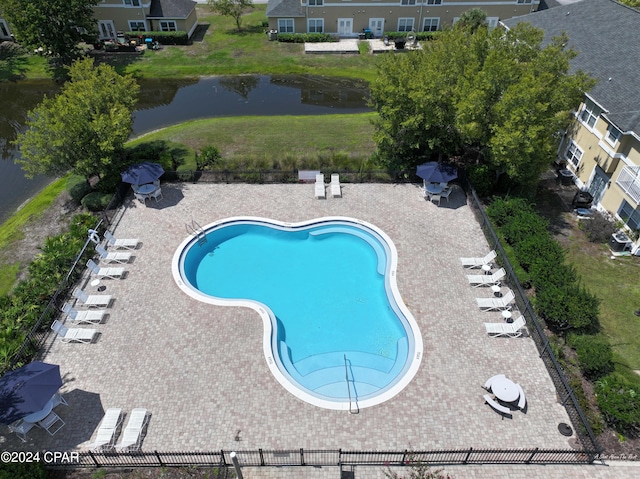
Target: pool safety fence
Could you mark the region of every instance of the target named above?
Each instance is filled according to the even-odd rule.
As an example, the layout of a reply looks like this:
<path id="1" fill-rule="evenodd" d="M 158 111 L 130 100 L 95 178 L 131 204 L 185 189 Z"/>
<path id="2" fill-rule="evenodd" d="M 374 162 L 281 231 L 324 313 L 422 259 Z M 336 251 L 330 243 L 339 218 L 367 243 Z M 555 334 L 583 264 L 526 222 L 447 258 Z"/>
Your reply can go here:
<path id="1" fill-rule="evenodd" d="M 507 278 L 504 282 L 515 292 L 517 308 L 526 319 L 527 331 L 534 342 L 550 376 L 554 384 L 560 403 L 565 407 L 576 433 L 579 444 L 574 445 L 585 450 L 602 452 L 602 450 L 580 405 L 553 351 L 549 340 L 540 321 L 537 317 L 529 300 L 517 278 L 515 273 L 475 191 L 467 182 L 463 180 L 464 186 L 468 194 L 468 202 L 478 222 L 482 229 L 490 248 L 495 250 L 497 254 L 496 261 L 505 269 Z"/>
<path id="2" fill-rule="evenodd" d="M 300 448 L 288 450 L 272 450 L 266 449 L 231 451 L 224 450 L 209 452 L 168 452 L 150 451 L 128 452 L 80 452 L 71 459 L 65 458 L 47 463 L 47 468 L 54 469 L 141 467 L 208 467 L 213 469 L 211 477 L 226 478 L 229 470 L 233 468 L 231 453 L 235 451 L 240 467 L 351 467 L 355 466 L 398 467 L 409 467 L 413 464 L 425 464 L 431 466 L 486 464 L 534 464 L 538 465 L 555 464 L 590 464 L 599 457 L 596 451 L 528 449 L 474 449 L 410 451 L 412 450 L 389 451 L 321 450 Z"/>

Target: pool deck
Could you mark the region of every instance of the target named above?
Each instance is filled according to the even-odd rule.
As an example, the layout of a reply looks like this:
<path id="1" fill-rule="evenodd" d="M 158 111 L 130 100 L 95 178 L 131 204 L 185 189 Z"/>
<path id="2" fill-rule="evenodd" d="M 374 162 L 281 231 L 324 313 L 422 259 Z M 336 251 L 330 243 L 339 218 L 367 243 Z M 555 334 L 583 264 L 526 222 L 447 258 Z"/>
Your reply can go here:
<path id="1" fill-rule="evenodd" d="M 114 299 L 107 321 L 94 327 L 101 333 L 94 344 L 66 344 L 50 336 L 43 360 L 60 365 L 64 383 L 62 390 L 70 406 L 56 409 L 67 424 L 53 439 L 37 427 L 29 433 L 29 442 L 24 444 L 2 427 L 0 440 L 6 450 L 31 449 L 65 451 L 87 448 L 107 407 L 121 407 L 128 415 L 134 407 L 146 407 L 152 415 L 142 449 L 158 451 L 284 449 L 337 449 L 360 450 L 526 448 L 567 449 L 576 441 L 558 434 L 557 424 L 569 421 L 531 338 L 508 339 L 487 337 L 482 323 L 502 321 L 499 313 L 479 312 L 474 298 L 492 295 L 488 288 L 470 288 L 458 258 L 462 256 L 483 256 L 489 249 L 460 189 L 439 207 L 425 201 L 416 185 L 343 184 L 343 197 L 316 200 L 312 184 L 262 185 L 163 184 L 163 201 L 148 201 L 146 206 L 129 199 L 115 226 L 115 237 L 140 237 L 141 244 L 127 270 L 126 279 L 102 281 Z M 212 306 L 191 299 L 177 287 L 171 273 L 171 260 L 178 245 L 188 236 L 185 224 L 195 220 L 202 226 L 226 217 L 247 215 L 293 222 L 325 216 L 347 216 L 373 223 L 392 237 L 399 254 L 397 278 L 400 293 L 421 328 L 424 345 L 423 362 L 414 380 L 394 399 L 356 414 L 313 407 L 289 394 L 270 374 L 262 350 L 262 322 L 251 309 Z M 513 419 L 503 419 L 482 401 L 484 380 L 500 372 L 523 385 L 529 403 L 526 413 L 514 412 Z M 511 470 L 513 477 L 536 477 L 529 465 L 452 468 L 455 477 L 494 477 Z M 318 477 L 322 470 L 248 469 L 247 477 Z M 572 477 L 614 477 L 594 473 L 595 466 L 572 466 Z M 383 477 L 371 468 L 359 468 L 372 472 L 368 477 Z M 551 469 L 537 467 L 549 478 Z M 335 467 L 332 473 L 322 477 L 338 477 Z M 95 294 L 87 279 L 86 290 Z M 597 467 L 602 472 L 614 468 Z"/>

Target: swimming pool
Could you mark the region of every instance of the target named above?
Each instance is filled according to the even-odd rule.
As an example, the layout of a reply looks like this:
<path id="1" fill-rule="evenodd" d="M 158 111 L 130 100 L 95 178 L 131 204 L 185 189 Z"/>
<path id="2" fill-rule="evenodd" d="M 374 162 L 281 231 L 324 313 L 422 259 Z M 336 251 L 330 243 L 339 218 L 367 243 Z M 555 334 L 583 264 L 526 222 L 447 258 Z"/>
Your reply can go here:
<path id="1" fill-rule="evenodd" d="M 399 393 L 416 374 L 422 355 L 422 341 L 416 322 L 401 300 L 396 284 L 397 253 L 391 240 L 381 230 L 370 224 L 350 218 L 335 217 L 317 219 L 300 223 L 285 223 L 263 218 L 237 217 L 222 220 L 205 226 L 203 238 L 190 236 L 177 248 L 172 265 L 174 278 L 181 289 L 198 300 L 217 305 L 250 307 L 260 314 L 264 324 L 263 350 L 271 372 L 288 391 L 314 405 L 331 409 L 349 409 L 369 407 L 387 400 Z"/>

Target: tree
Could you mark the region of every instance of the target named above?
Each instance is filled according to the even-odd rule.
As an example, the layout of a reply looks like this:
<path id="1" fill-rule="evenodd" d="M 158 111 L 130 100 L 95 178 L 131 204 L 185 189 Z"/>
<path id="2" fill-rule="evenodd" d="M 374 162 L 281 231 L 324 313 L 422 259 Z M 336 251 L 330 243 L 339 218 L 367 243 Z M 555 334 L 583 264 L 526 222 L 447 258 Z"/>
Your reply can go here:
<path id="1" fill-rule="evenodd" d="M 212 7 L 213 11 L 222 15 L 231 17 L 236 21 L 237 29 L 239 32 L 241 29 L 242 16 L 245 10 L 245 9 L 253 7 L 252 0 L 208 0 L 209 5 Z"/>
<path id="2" fill-rule="evenodd" d="M 481 26 L 485 26 L 487 23 L 487 15 L 482 9 L 478 8 L 473 8 L 462 13 L 458 20 L 453 27 L 465 29 L 473 33 L 478 30 Z"/>
<path id="3" fill-rule="evenodd" d="M 371 85 L 372 104 L 379 114 L 374 135 L 379 154 L 387 166 L 409 168 L 428 159 L 456 156 L 465 158 L 466 166 L 483 166 L 494 172 L 494 178 L 504 174 L 511 184 L 531 189 L 554 155 L 557 145 L 556 132 L 567 127 L 571 119 L 569 112 L 578 105 L 584 93 L 594 83 L 583 73 L 569 74 L 569 61 L 576 53 L 566 49 L 567 37 L 555 38 L 542 48 L 543 32 L 525 24 L 520 24 L 508 31 L 497 29 L 489 32 L 486 25 L 446 30 L 436 40 L 425 44 L 423 50 L 400 56 L 387 56 L 381 61 L 377 78 Z"/>
<path id="4" fill-rule="evenodd" d="M 65 65 L 69 65 L 79 55 L 79 42 L 92 42 L 96 37 L 96 24 L 93 8 L 101 0 L 0 0 L 0 4 L 15 33 L 16 40 L 27 49 L 33 50 L 41 48 L 55 60 Z"/>
<path id="5" fill-rule="evenodd" d="M 132 129 L 132 116 L 135 106 L 139 87 L 131 76 L 121 76 L 109 65 L 94 66 L 92 59 L 78 60 L 71 67 L 69 73 L 70 79 L 63 87 L 61 93 L 52 98 L 45 97 L 41 104 L 27 114 L 26 129 L 16 140 L 22 158 L 16 160 L 29 177 L 41 174 L 52 176 L 60 175 L 70 171 L 88 178 L 95 175 L 102 177 L 112 175 L 120 167 L 123 157 L 124 145 Z"/>

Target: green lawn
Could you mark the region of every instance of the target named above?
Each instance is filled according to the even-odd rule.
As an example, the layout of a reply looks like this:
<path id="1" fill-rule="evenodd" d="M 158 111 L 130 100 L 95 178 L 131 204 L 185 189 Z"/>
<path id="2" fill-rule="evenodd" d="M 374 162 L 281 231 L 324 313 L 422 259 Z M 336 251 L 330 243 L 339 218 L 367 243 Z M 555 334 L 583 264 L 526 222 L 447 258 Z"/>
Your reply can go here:
<path id="1" fill-rule="evenodd" d="M 627 364 L 631 369 L 640 370 L 640 317 L 634 316 L 634 311 L 640 309 L 640 259 L 636 257 L 618 257 L 612 260 L 607 246 L 602 245 L 598 254 L 592 254 L 592 248 L 583 248 L 580 242 L 576 241 L 570 245 L 567 256 L 569 261 L 575 265 L 583 280 L 583 284 L 601 300 L 600 319 L 603 331 L 609 339 L 614 352 L 618 358 L 623 358 L 621 362 Z"/>

